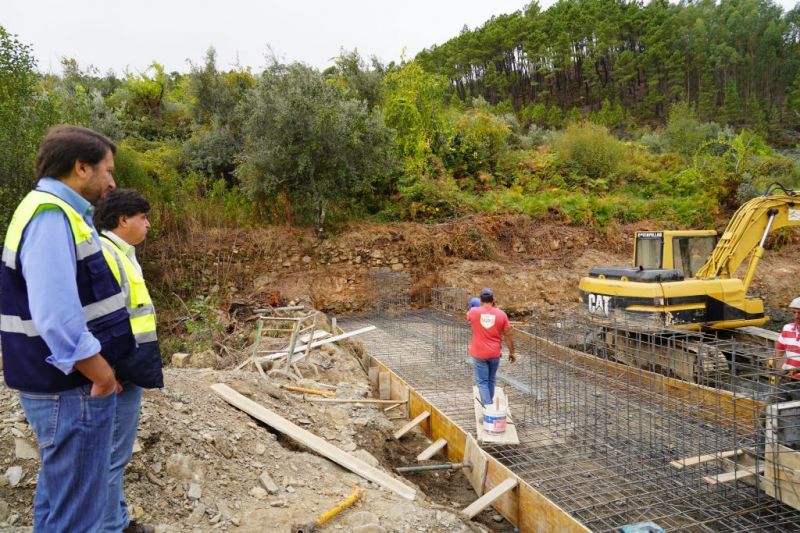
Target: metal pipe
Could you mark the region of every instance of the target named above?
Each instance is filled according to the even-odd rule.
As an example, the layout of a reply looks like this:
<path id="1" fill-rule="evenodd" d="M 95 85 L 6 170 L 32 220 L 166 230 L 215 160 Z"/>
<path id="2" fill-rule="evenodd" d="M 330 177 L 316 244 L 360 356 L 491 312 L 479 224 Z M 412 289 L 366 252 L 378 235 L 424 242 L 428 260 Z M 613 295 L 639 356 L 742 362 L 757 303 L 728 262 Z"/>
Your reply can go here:
<path id="1" fill-rule="evenodd" d="M 464 468 L 471 468 L 471 465 L 468 461 L 463 463 L 449 463 L 429 465 L 414 465 L 397 467 L 395 470 L 399 473 L 407 473 L 427 471 L 450 470 L 458 470 Z"/>

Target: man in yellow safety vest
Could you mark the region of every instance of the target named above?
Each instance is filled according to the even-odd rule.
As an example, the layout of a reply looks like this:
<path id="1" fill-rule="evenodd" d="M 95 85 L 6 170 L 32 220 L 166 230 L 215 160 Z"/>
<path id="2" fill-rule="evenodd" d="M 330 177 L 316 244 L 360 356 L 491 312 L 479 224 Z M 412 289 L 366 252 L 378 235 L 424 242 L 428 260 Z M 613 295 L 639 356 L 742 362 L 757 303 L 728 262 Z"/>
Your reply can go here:
<path id="1" fill-rule="evenodd" d="M 151 533 L 155 529 L 151 526 L 129 520 L 123 487 L 123 472 L 131 457 L 136 435 L 143 388 L 163 387 L 163 380 L 160 351 L 156 335 L 156 320 L 154 307 L 145 283 L 135 252 L 135 246 L 143 242 L 150 227 L 148 216 L 150 205 L 143 195 L 133 190 L 118 189 L 110 193 L 97 207 L 94 218 L 95 225 L 101 233 L 100 237 L 106 262 L 122 288 L 137 348 L 118 370 L 118 374 L 125 377 L 122 392 L 118 395 L 115 412 L 111 459 L 111 474 L 109 480 L 109 497 L 104 519 L 104 531 L 124 531 L 128 533 Z"/>

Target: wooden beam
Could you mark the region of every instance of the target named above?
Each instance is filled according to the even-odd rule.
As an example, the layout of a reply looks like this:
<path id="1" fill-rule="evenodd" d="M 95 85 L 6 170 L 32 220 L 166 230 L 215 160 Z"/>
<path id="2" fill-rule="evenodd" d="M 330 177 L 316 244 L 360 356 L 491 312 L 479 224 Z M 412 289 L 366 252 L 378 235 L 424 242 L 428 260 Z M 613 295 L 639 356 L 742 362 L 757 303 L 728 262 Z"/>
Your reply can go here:
<path id="1" fill-rule="evenodd" d="M 301 428 L 270 410 L 240 394 L 225 384 L 218 383 L 211 386 L 212 390 L 228 403 L 261 421 L 321 455 L 361 476 L 362 477 L 398 494 L 406 499 L 414 500 L 416 491 L 388 474 L 343 451 L 325 440 Z"/>
<path id="2" fill-rule="evenodd" d="M 400 429 L 394 434 L 394 438 L 398 440 L 409 431 L 429 417 L 430 417 L 430 411 L 424 411 L 414 419 Z"/>
<path id="3" fill-rule="evenodd" d="M 757 470 L 739 465 L 736 470 L 716 475 L 717 476 L 706 476 L 701 479 L 707 483 L 712 485 L 725 483 L 748 477 L 762 474 L 765 468 L 761 467 Z"/>
<path id="4" fill-rule="evenodd" d="M 388 371 L 379 372 L 378 378 L 379 388 L 379 398 L 386 400 L 391 398 L 391 375 Z"/>
<path id="5" fill-rule="evenodd" d="M 671 461 L 669 465 L 677 469 L 678 469 L 715 460 L 736 456 L 744 452 L 742 449 L 732 450 L 710 454 L 689 457 L 682 459 Z"/>
<path id="6" fill-rule="evenodd" d="M 447 445 L 447 440 L 443 438 L 439 438 L 417 456 L 416 461 L 423 461 L 429 459 Z"/>
<path id="7" fill-rule="evenodd" d="M 480 513 L 507 492 L 515 488 L 518 484 L 518 479 L 510 477 L 482 496 L 477 500 L 460 512 L 466 519 L 470 520 Z"/>
<path id="8" fill-rule="evenodd" d="M 331 343 L 374 330 L 376 326 L 368 326 L 363 328 L 332 337 L 331 337 L 311 343 L 310 348 L 315 348 L 325 344 Z M 273 354 L 259 357 L 256 360 L 263 362 L 276 360 L 288 355 L 288 351 L 284 351 Z M 308 345 L 295 346 L 294 353 L 305 351 Z"/>
<path id="9" fill-rule="evenodd" d="M 369 404 L 392 405 L 404 404 L 406 402 L 399 400 L 385 400 L 369 398 L 354 399 L 338 398 L 305 398 L 306 401 L 320 403 L 356 403 Z"/>

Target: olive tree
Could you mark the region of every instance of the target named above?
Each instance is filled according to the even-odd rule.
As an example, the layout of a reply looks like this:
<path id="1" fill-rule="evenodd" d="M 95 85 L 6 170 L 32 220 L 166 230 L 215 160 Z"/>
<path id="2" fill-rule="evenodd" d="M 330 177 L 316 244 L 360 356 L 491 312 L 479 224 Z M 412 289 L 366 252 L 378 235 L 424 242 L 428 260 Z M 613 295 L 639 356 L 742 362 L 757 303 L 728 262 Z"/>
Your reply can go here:
<path id="1" fill-rule="evenodd" d="M 240 110 L 246 117 L 244 124 L 245 146 L 237 172 L 246 191 L 262 204 L 273 201 L 281 192 L 294 205 L 311 213 L 318 232 L 322 231 L 327 211 L 331 206 L 350 207 L 372 196 L 373 190 L 385 183 L 397 167 L 392 131 L 385 126 L 381 114 L 369 111 L 364 100 L 348 98 L 336 84 L 327 82 L 322 74 L 309 66 L 297 63 L 286 65 L 275 63 L 263 73 L 250 95 L 241 103 Z"/>

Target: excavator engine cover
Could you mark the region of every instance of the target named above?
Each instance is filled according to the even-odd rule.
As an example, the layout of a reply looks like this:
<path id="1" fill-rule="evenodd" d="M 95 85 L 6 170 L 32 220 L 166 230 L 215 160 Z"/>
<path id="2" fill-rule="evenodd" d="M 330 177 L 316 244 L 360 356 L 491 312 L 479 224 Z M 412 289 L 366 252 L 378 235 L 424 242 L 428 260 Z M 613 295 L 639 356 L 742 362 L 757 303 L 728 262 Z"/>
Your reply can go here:
<path id="1" fill-rule="evenodd" d="M 613 266 L 611 267 L 595 267 L 590 269 L 589 276 L 594 278 L 617 279 L 627 278 L 628 281 L 636 282 L 651 283 L 678 281 L 684 281 L 684 276 L 681 270 L 673 269 L 644 269 L 626 266 Z"/>

